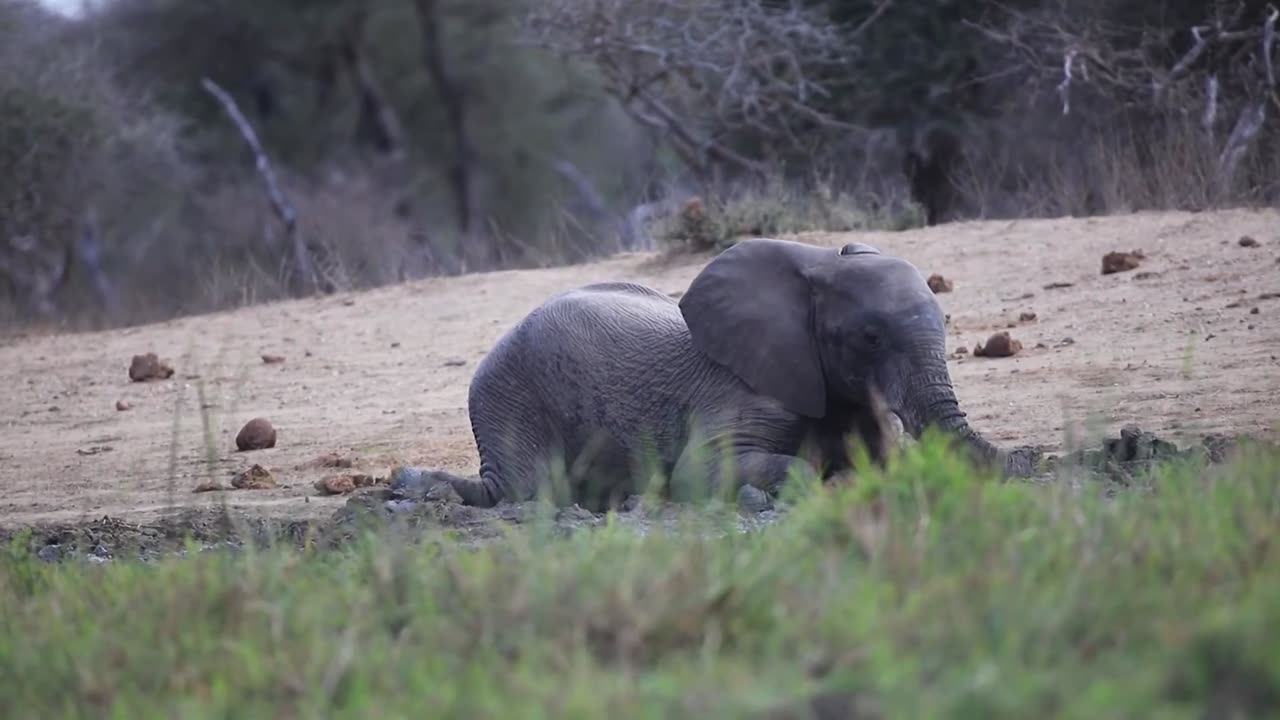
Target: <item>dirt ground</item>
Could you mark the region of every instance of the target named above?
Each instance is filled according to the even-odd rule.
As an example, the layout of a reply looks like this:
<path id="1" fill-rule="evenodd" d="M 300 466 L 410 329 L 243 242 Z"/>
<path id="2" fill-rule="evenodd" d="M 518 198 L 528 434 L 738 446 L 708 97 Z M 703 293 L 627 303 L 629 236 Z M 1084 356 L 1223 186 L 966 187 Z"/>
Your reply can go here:
<path id="1" fill-rule="evenodd" d="M 504 331 L 553 292 L 589 282 L 625 278 L 678 294 L 709 258 L 631 254 L 580 266 L 426 280 L 369 292 L 263 305 L 119 331 L 0 339 L 0 529 L 47 524 L 156 522 L 179 511 L 206 516 L 225 504 L 244 517 L 297 521 L 330 517 L 347 497 L 319 495 L 313 482 L 336 471 L 384 475 L 399 463 L 474 473 L 477 460 L 466 411 L 467 388 L 476 364 Z M 1035 444 L 1057 454 L 1132 422 L 1173 441 L 1194 443 L 1205 433 L 1275 437 L 1280 415 L 1280 211 L 1142 214 L 1105 218 L 963 223 L 897 233 L 811 234 L 799 238 L 826 246 L 861 241 L 913 261 L 925 275 L 941 273 L 955 285 L 938 298 L 951 317 L 948 346 L 970 350 L 950 363 L 958 394 L 973 424 L 1001 446 Z M 199 483 L 213 481 L 229 488 L 231 477 L 256 463 L 270 470 L 279 485 L 272 489 L 192 492 Z M 244 423 L 256 416 L 268 417 L 278 431 L 275 448 L 237 452 L 234 437 Z M 176 369 L 169 379 L 132 383 L 127 372 L 133 355 L 154 352 Z M 1024 346 L 1014 358 L 973 357 L 974 344 L 1005 328 Z M 1136 268 L 1104 276 L 1100 269 L 1106 252 L 1133 250 L 1145 256 Z M 354 462 L 350 470 L 321 467 L 318 459 L 333 452 Z M 265 363 L 263 354 L 282 356 L 283 362 Z"/>

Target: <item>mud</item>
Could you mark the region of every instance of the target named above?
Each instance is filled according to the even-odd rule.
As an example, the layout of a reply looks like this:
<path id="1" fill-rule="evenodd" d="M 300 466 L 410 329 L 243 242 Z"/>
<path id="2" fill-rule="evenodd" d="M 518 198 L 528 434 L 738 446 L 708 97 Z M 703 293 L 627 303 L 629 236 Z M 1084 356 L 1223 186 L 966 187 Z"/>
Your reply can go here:
<path id="1" fill-rule="evenodd" d="M 1138 485 L 1150 470 L 1161 463 L 1182 461 L 1220 464 L 1229 460 L 1245 445 L 1253 442 L 1248 438 L 1214 434 L 1202 436 L 1199 444 L 1181 447 L 1135 425 L 1129 425 L 1121 429 L 1119 436 L 1104 439 L 1100 447 L 1073 451 L 1064 455 L 1046 458 L 1042 465 L 1043 477 L 1053 478 L 1065 472 L 1082 471 L 1091 479 L 1126 486 Z"/>
<path id="2" fill-rule="evenodd" d="M 602 528 L 610 517 L 575 506 L 556 508 L 541 502 L 505 503 L 490 509 L 465 506 L 447 486 L 436 486 L 429 492 L 415 494 L 381 482 L 349 490 L 347 502 L 326 520 L 279 520 L 238 516 L 219 510 L 190 510 L 156 522 L 136 524 L 110 517 L 74 524 L 43 524 L 21 529 L 0 528 L 0 544 L 16 542 L 44 562 L 75 561 L 101 563 L 129 557 L 148 561 L 198 552 L 236 551 L 248 545 L 282 544 L 299 549 L 333 550 L 347 546 L 366 530 L 397 542 L 445 542 L 472 549 L 502 538 L 510 527 L 531 526 L 541 518 L 557 537 Z M 1203 436 L 1199 444 L 1180 447 L 1136 426 L 1126 426 L 1117 437 L 1107 438 L 1097 447 L 1044 458 L 1031 482 L 1042 484 L 1081 479 L 1112 494 L 1128 488 L 1150 488 L 1142 480 L 1157 463 L 1182 460 L 1219 464 L 1231 459 L 1251 439 L 1217 434 Z M 735 505 L 695 506 L 633 496 L 614 512 L 613 524 L 643 536 L 652 532 L 701 534 L 709 536 L 760 531 L 786 518 L 787 506 L 752 488 L 744 488 Z"/>

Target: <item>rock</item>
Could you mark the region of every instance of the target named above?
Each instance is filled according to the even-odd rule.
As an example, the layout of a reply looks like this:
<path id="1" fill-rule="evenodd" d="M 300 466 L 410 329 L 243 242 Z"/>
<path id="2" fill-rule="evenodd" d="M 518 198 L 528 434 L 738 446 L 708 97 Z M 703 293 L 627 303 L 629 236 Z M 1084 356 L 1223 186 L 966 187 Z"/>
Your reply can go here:
<path id="1" fill-rule="evenodd" d="M 369 475 L 356 473 L 358 474 L 344 474 L 327 476 L 315 482 L 315 488 L 323 494 L 329 495 L 346 494 L 353 492 L 358 488 L 368 487 L 376 484 L 376 479 Z"/>
<path id="2" fill-rule="evenodd" d="M 1260 312 L 1259 308 L 1255 306 L 1250 309 L 1249 314 L 1254 315 L 1256 315 L 1260 313 Z"/>
<path id="3" fill-rule="evenodd" d="M 388 512 L 394 514 L 410 512 L 417 508 L 418 503 L 411 500 L 386 500 L 383 505 L 384 509 Z"/>
<path id="4" fill-rule="evenodd" d="M 128 401 L 123 399 L 119 399 L 115 404 L 116 410 L 121 412 L 130 410 L 134 406 Z"/>
<path id="5" fill-rule="evenodd" d="M 451 360 L 446 360 L 443 364 L 444 367 L 460 367 L 466 365 L 466 360 L 462 359 L 449 359 Z"/>
<path id="6" fill-rule="evenodd" d="M 980 343 L 976 345 L 972 354 L 983 357 L 1006 357 L 1013 356 L 1023 348 L 1021 342 L 1014 338 L 1006 331 L 1000 331 L 990 336 L 985 344 Z"/>
<path id="7" fill-rule="evenodd" d="M 144 354 L 133 356 L 128 372 L 131 380 L 135 382 L 143 382 L 160 379 L 169 379 L 174 373 L 174 368 L 161 361 L 155 353 L 149 352 Z"/>
<path id="8" fill-rule="evenodd" d="M 1037 320 L 1037 314 L 1034 312 L 1022 312 L 1019 316 L 1019 321 L 1024 322 L 1029 322 Z"/>
<path id="9" fill-rule="evenodd" d="M 929 288 L 936 294 L 952 292 L 954 288 L 954 283 L 943 276 L 936 273 L 929 276 L 927 283 Z"/>
<path id="10" fill-rule="evenodd" d="M 741 512 L 749 514 L 756 514 L 772 509 L 772 500 L 766 492 L 752 485 L 742 485 L 739 490 L 737 497 L 738 508 Z"/>
<path id="11" fill-rule="evenodd" d="M 969 353 L 969 349 L 965 346 L 962 345 L 955 348 L 954 353 L 955 355 L 960 356 L 966 355 Z"/>
<path id="12" fill-rule="evenodd" d="M 37 558 L 42 561 L 48 563 L 52 563 L 61 560 L 63 555 L 61 547 L 57 544 L 46 544 L 39 549 L 36 553 Z"/>
<path id="13" fill-rule="evenodd" d="M 285 357 L 280 355 L 268 354 L 263 354 L 261 357 L 263 363 L 268 365 L 275 364 L 279 364 L 285 362 Z"/>
<path id="14" fill-rule="evenodd" d="M 251 420 L 242 427 L 236 438 L 236 445 L 239 451 L 248 451 L 272 448 L 276 443 L 276 431 L 269 421 L 264 418 L 259 417 Z"/>
<path id="15" fill-rule="evenodd" d="M 1104 275 L 1128 271 L 1137 268 L 1145 256 L 1141 251 L 1127 252 L 1123 252 L 1114 251 L 1106 254 L 1102 260 L 1102 274 Z"/>
<path id="16" fill-rule="evenodd" d="M 222 484 L 215 480 L 207 480 L 201 482 L 193 489 L 192 493 L 203 493 L 207 492 L 220 491 L 225 489 Z"/>
<path id="17" fill-rule="evenodd" d="M 1240 237 L 1238 241 L 1238 246 L 1246 248 L 1256 248 L 1260 246 L 1259 242 L 1251 236 L 1246 235 Z"/>
<path id="18" fill-rule="evenodd" d="M 276 481 L 269 471 L 258 464 L 254 464 L 247 470 L 237 475 L 232 481 L 232 486 L 238 489 L 247 490 L 269 489 L 277 486 Z"/>
<path id="19" fill-rule="evenodd" d="M 330 475 L 316 481 L 315 488 L 323 494 L 330 495 L 347 494 L 353 492 L 357 488 L 351 476 L 347 475 Z"/>

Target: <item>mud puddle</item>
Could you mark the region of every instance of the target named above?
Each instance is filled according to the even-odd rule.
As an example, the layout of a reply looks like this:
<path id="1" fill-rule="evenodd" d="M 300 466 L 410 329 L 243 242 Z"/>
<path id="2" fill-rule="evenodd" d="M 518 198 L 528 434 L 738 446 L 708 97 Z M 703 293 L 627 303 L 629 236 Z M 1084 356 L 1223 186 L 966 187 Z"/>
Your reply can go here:
<path id="1" fill-rule="evenodd" d="M 560 535 L 599 528 L 609 522 L 607 514 L 591 512 L 580 507 L 552 508 L 537 502 L 506 504 L 486 509 L 461 505 L 454 496 L 406 500 L 383 484 L 354 491 L 345 505 L 324 522 L 231 516 L 220 510 L 188 511 L 154 523 L 136 524 L 106 516 L 89 522 L 0 529 L 0 542 L 8 546 L 15 540 L 42 560 L 102 563 L 130 557 L 148 561 L 198 552 L 236 551 L 248 545 L 283 544 L 297 548 L 335 549 L 346 546 L 365 529 L 390 530 L 406 542 L 440 541 L 474 548 L 501 538 L 510 526 L 528 526 L 542 515 Z M 1199 444 L 1182 447 L 1132 425 L 1096 447 L 1044 458 L 1037 482 L 1052 482 L 1064 477 L 1102 484 L 1110 493 L 1141 485 L 1146 472 L 1159 462 L 1187 460 L 1218 464 L 1230 459 L 1248 438 L 1206 435 Z M 638 497 L 630 498 L 614 516 L 614 524 L 638 534 L 689 532 L 712 535 L 763 530 L 786 516 L 786 505 L 772 502 L 756 490 L 739 495 L 737 508 L 725 507 L 725 513 Z"/>

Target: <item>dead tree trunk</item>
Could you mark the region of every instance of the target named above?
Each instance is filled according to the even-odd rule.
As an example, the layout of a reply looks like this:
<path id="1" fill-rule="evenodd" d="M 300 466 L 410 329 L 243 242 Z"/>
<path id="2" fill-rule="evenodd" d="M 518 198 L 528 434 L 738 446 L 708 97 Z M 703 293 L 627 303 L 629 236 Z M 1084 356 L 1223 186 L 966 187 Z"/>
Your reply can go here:
<path id="1" fill-rule="evenodd" d="M 423 62 L 444 111 L 449 132 L 453 141 L 453 156 L 449 163 L 448 176 L 455 198 L 455 210 L 459 229 L 464 238 L 470 235 L 476 228 L 473 170 L 475 151 L 466 122 L 466 91 L 450 72 L 442 43 L 440 8 L 438 0 L 414 0 L 423 46 Z"/>
<path id="2" fill-rule="evenodd" d="M 358 93 L 360 109 L 357 127 L 357 135 L 370 141 L 378 151 L 398 160 L 404 151 L 402 125 L 397 114 L 387 99 L 381 85 L 365 57 L 361 47 L 361 37 L 365 24 L 365 16 L 363 13 L 353 18 L 346 29 L 339 50 L 341 62 Z"/>

